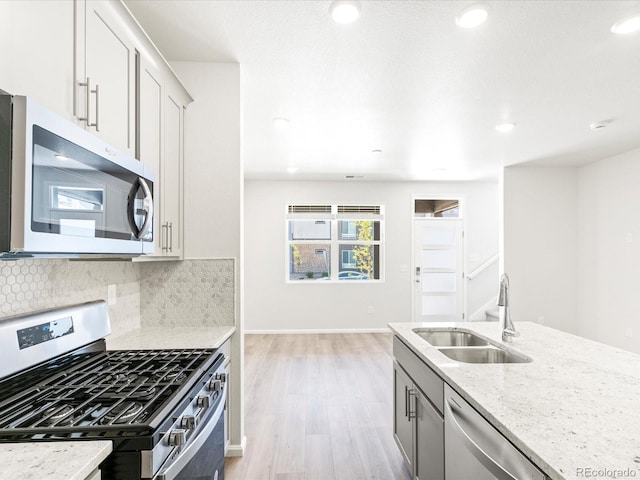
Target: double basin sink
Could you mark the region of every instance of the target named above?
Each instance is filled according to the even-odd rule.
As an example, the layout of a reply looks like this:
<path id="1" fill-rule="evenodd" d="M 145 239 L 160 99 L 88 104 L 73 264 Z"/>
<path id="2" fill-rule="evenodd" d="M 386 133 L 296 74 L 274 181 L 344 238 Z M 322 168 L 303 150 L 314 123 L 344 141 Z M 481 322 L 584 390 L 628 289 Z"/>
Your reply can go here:
<path id="1" fill-rule="evenodd" d="M 504 348 L 497 344 L 468 330 L 457 328 L 415 328 L 414 332 L 449 358 L 456 361 L 467 363 L 493 364 L 500 363 L 527 363 L 533 361 L 529 357 Z"/>

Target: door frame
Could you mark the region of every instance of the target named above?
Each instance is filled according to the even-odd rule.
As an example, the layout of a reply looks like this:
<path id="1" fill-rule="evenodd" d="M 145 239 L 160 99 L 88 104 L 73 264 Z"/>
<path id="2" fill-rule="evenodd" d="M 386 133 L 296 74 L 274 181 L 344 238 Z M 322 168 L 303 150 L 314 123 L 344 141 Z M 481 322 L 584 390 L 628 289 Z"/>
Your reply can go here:
<path id="1" fill-rule="evenodd" d="M 415 277 L 416 266 L 415 249 L 415 233 L 416 229 L 415 204 L 415 200 L 458 200 L 460 216 L 456 219 L 462 221 L 462 270 L 463 288 L 462 309 L 463 321 L 468 321 L 467 308 L 467 280 L 466 276 L 467 268 L 467 245 L 465 233 L 467 225 L 466 206 L 466 195 L 460 194 L 412 194 L 411 197 L 410 213 L 411 217 L 411 268 L 409 278 L 409 282 L 411 290 L 411 321 L 415 323 L 421 323 L 416 317 L 416 308 L 415 304 L 416 300 Z M 442 220 L 447 222 L 447 219 Z"/>

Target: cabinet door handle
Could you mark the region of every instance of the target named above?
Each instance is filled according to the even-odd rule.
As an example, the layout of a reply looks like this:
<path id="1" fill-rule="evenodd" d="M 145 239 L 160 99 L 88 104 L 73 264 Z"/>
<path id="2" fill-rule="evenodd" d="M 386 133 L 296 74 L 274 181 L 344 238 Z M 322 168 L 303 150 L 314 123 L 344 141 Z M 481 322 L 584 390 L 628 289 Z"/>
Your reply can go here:
<path id="1" fill-rule="evenodd" d="M 96 132 L 99 132 L 99 86 L 100 85 L 96 84 L 95 89 L 90 91 L 92 92 L 90 93 L 94 93 L 96 98 L 95 109 L 95 122 L 91 124 L 88 124 L 88 126 L 94 126 L 96 130 Z"/>
<path id="2" fill-rule="evenodd" d="M 421 269 L 418 265 L 415 270 L 415 281 L 416 283 L 420 283 Z"/>
<path id="3" fill-rule="evenodd" d="M 404 390 L 405 398 L 405 418 L 409 417 L 408 416 L 409 407 L 408 406 L 408 388 L 405 384 Z"/>
<path id="4" fill-rule="evenodd" d="M 416 403 L 417 405 L 417 392 L 416 390 L 412 388 L 413 389 L 409 389 L 408 393 L 409 401 L 408 403 L 409 407 L 408 416 L 409 420 L 416 418 L 417 410 Z M 414 399 L 413 406 L 413 410 L 411 406 L 411 401 L 412 397 Z"/>
<path id="5" fill-rule="evenodd" d="M 167 237 L 168 239 L 168 226 L 166 223 L 161 226 L 162 233 L 161 234 L 161 249 L 163 250 L 167 250 L 167 246 L 168 242 Z"/>
<path id="6" fill-rule="evenodd" d="M 85 117 L 78 117 L 80 121 L 85 121 L 86 126 L 90 126 L 89 122 L 90 116 L 90 107 L 91 95 L 90 78 L 86 77 L 86 82 L 78 82 L 79 87 L 86 87 L 85 98 Z"/>
<path id="7" fill-rule="evenodd" d="M 168 233 L 169 239 L 169 252 L 172 252 L 173 240 L 173 233 L 172 222 L 170 222 L 168 223 L 169 231 L 169 235 Z"/>

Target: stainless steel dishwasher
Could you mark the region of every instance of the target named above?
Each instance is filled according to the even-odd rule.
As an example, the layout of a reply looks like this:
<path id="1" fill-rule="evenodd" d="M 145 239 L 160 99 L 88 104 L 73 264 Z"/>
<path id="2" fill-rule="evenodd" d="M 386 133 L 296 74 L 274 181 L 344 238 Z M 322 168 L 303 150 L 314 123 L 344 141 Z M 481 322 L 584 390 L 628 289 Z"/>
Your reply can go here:
<path id="1" fill-rule="evenodd" d="M 450 480 L 545 480 L 546 476 L 477 412 L 458 394 L 445 384 L 444 420 L 445 428 L 445 479 Z"/>

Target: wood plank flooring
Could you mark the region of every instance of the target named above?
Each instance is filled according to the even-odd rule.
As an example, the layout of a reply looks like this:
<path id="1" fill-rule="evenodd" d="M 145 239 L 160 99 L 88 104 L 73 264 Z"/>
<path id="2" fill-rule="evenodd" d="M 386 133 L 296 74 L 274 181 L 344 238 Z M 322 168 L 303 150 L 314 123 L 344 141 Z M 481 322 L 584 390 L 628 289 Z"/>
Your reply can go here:
<path id="1" fill-rule="evenodd" d="M 393 421 L 392 334 L 288 334 L 284 335 L 245 335 L 245 428 L 247 446 L 244 457 L 226 458 L 225 480 L 362 480 L 367 479 L 406 480 L 410 477 L 392 435 Z"/>

